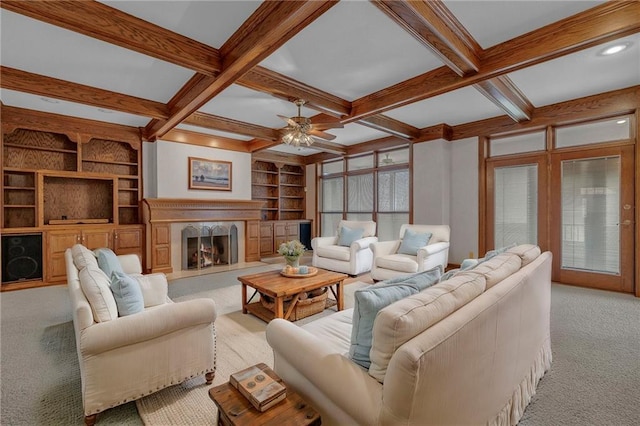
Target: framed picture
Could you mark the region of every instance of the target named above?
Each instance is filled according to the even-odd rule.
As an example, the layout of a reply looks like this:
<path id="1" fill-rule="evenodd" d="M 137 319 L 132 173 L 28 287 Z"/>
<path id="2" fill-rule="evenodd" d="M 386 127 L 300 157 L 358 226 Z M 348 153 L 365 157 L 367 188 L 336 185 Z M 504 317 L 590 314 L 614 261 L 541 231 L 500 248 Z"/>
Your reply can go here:
<path id="1" fill-rule="evenodd" d="M 222 190 L 230 191 L 232 187 L 232 163 L 225 161 L 219 161 L 193 157 L 189 157 L 189 189 Z"/>

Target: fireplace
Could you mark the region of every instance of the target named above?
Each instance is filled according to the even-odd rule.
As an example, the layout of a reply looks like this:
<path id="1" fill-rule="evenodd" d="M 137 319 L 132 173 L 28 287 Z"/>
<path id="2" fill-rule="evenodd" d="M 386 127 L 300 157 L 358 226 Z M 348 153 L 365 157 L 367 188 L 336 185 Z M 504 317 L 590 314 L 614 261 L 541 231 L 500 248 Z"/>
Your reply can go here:
<path id="1" fill-rule="evenodd" d="M 224 265 L 233 264 L 238 262 L 238 233 L 237 228 L 234 223 L 229 226 L 222 224 L 215 224 L 211 225 L 187 225 L 182 230 L 182 270 L 204 269 L 220 265 Z"/>

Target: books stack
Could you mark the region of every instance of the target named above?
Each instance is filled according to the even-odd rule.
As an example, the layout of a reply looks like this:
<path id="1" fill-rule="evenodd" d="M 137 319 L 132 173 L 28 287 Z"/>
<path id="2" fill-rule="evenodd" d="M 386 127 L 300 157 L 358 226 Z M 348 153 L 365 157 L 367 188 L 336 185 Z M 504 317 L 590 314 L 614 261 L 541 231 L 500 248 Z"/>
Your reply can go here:
<path id="1" fill-rule="evenodd" d="M 235 373 L 230 376 L 229 383 L 237 389 L 243 396 L 247 398 L 258 411 L 263 412 L 286 398 L 286 388 L 283 383 L 276 380 L 264 371 L 258 366 L 253 366 Z"/>

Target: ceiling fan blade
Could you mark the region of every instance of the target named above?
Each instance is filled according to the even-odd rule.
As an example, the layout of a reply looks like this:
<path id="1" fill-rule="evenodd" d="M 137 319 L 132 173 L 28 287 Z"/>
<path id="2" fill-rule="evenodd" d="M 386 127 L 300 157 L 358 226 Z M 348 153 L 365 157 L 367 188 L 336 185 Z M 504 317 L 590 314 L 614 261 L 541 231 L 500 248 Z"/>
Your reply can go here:
<path id="1" fill-rule="evenodd" d="M 292 119 L 288 117 L 281 115 L 276 115 L 280 118 L 286 122 L 287 122 L 287 124 L 293 127 L 297 127 L 300 125 Z"/>
<path id="2" fill-rule="evenodd" d="M 333 140 L 337 137 L 336 136 L 314 128 L 309 131 L 311 135 L 327 140 Z"/>
<path id="3" fill-rule="evenodd" d="M 343 128 L 344 126 L 339 120 L 334 117 L 330 116 L 326 114 L 318 114 L 318 115 L 311 117 L 311 122 L 314 128 L 320 130 L 324 130 L 332 128 Z"/>

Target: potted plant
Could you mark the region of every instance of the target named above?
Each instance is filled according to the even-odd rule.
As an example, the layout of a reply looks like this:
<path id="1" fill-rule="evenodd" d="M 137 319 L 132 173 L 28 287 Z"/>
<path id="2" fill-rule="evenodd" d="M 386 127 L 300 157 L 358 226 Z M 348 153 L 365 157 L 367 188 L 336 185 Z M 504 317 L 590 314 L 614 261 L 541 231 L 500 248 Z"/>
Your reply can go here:
<path id="1" fill-rule="evenodd" d="M 288 266 L 297 267 L 299 266 L 299 258 L 303 255 L 305 251 L 305 247 L 300 241 L 296 240 L 292 240 L 281 244 L 278 249 L 278 253 L 284 257 Z"/>

